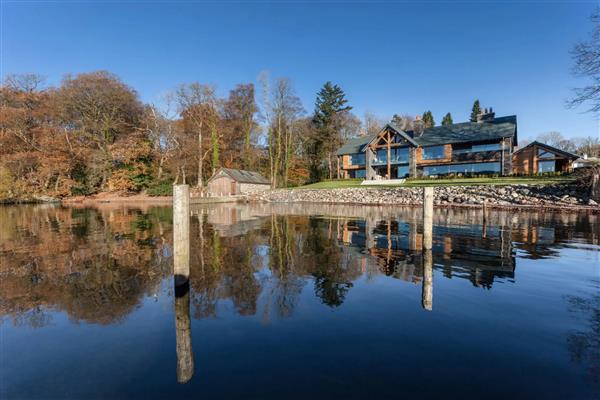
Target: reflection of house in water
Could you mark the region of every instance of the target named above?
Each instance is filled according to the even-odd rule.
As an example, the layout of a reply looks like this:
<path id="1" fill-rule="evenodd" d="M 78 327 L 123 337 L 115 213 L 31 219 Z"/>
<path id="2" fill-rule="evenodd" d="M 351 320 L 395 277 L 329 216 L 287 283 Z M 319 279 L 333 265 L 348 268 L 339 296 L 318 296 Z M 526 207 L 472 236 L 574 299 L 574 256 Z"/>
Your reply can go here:
<path id="1" fill-rule="evenodd" d="M 472 225 L 455 225 L 451 224 L 441 225 L 437 223 L 434 227 L 433 260 L 435 268 L 442 271 L 447 278 L 458 277 L 468 279 L 476 286 L 491 287 L 495 278 L 514 278 L 515 261 L 509 227 L 491 226 L 486 227 L 486 235 L 482 238 L 482 226 Z M 380 271 L 389 276 L 416 283 L 420 282 L 423 275 L 421 258 L 422 234 L 419 230 L 416 220 L 407 222 L 394 219 L 381 220 L 377 222 L 368 219 L 363 221 L 359 220 L 344 220 L 340 241 L 353 247 L 366 249 L 361 255 L 367 263 L 374 262 Z"/>
<path id="2" fill-rule="evenodd" d="M 230 205 L 232 206 L 226 207 L 198 208 L 193 210 L 191 214 L 196 214 L 207 213 L 207 222 L 218 232 L 220 237 L 233 237 L 243 235 L 251 231 L 259 229 L 264 221 L 264 217 L 254 215 L 251 208 L 247 207 Z"/>

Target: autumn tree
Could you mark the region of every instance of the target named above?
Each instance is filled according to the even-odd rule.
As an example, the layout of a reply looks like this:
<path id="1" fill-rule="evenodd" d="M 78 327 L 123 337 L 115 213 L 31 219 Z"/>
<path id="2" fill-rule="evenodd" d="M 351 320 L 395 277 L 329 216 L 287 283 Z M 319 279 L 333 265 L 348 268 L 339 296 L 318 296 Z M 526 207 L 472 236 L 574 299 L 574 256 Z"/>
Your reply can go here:
<path id="1" fill-rule="evenodd" d="M 114 74 L 104 71 L 99 71 L 75 76 L 67 75 L 56 93 L 56 98 L 58 117 L 65 134 L 73 137 L 75 141 L 86 148 L 89 161 L 86 166 L 86 175 L 98 176 L 100 180 L 99 185 L 101 189 L 111 189 L 107 185 L 113 169 L 114 162 L 130 161 L 139 158 L 134 154 L 126 154 L 126 160 L 113 157 L 112 150 L 118 150 L 123 157 L 123 148 L 130 137 L 137 143 L 130 143 L 129 148 L 132 152 L 143 151 L 137 135 L 134 139 L 130 134 L 134 133 L 140 127 L 143 116 L 143 107 L 135 91 L 124 83 Z M 120 146 L 114 146 L 116 142 L 120 142 Z"/>
<path id="2" fill-rule="evenodd" d="M 156 177 L 159 181 L 163 179 L 165 165 L 173 158 L 180 147 L 180 142 L 175 117 L 172 113 L 173 109 L 171 96 L 167 96 L 165 100 L 165 107 L 161 108 L 155 105 L 148 105 L 145 107 L 143 120 L 144 124 L 144 128 L 152 144 L 155 158 L 157 162 L 156 166 L 157 170 Z"/>
<path id="3" fill-rule="evenodd" d="M 209 153 L 212 151 L 213 155 L 213 163 L 216 151 L 218 156 L 218 141 L 215 145 L 215 136 L 217 136 L 217 126 L 219 116 L 217 110 L 217 101 L 214 87 L 210 85 L 206 85 L 195 82 L 190 84 L 183 84 L 179 86 L 175 93 L 175 97 L 177 101 L 180 114 L 186 122 L 186 126 L 197 138 L 197 186 L 203 187 L 204 178 L 203 175 L 203 165 Z M 206 133 L 210 134 L 210 145 L 205 144 L 207 139 Z"/>
<path id="4" fill-rule="evenodd" d="M 254 156 L 252 150 L 252 134 L 257 125 L 255 118 L 258 108 L 255 99 L 255 89 L 253 84 L 239 84 L 229 92 L 229 96 L 224 105 L 224 109 L 225 119 L 228 121 L 231 134 L 227 141 L 230 146 L 238 150 L 237 143 L 243 139 L 243 147 L 237 155 L 242 155 L 243 165 L 244 169 L 252 169 Z"/>

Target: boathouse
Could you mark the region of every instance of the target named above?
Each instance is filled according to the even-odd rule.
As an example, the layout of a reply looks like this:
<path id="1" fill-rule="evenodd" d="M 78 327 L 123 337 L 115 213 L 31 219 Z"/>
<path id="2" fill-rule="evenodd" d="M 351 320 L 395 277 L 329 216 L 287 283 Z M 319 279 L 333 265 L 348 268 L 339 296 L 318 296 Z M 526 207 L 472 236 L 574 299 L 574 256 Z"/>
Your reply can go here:
<path id="1" fill-rule="evenodd" d="M 264 177 L 257 172 L 237 169 L 225 168 L 220 168 L 215 173 L 207 182 L 207 191 L 210 196 L 246 195 L 270 189 L 270 182 Z"/>

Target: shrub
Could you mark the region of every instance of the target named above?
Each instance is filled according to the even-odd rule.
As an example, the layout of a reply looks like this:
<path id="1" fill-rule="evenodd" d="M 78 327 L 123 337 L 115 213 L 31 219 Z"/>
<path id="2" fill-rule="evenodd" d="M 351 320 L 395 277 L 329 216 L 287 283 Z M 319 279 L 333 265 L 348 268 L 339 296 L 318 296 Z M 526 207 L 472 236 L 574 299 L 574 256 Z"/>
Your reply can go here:
<path id="1" fill-rule="evenodd" d="M 153 182 L 146 188 L 145 193 L 149 196 L 171 196 L 173 192 L 173 186 L 171 182 L 165 181 L 158 182 Z"/>

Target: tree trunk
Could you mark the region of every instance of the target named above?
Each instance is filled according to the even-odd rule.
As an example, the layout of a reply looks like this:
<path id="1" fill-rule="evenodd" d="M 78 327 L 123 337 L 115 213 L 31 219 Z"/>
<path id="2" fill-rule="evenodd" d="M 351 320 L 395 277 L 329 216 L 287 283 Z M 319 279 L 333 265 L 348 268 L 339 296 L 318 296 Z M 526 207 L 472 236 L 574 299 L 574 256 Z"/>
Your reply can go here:
<path id="1" fill-rule="evenodd" d="M 332 156 L 331 152 L 328 152 L 328 170 L 329 179 L 332 179 L 333 175 L 333 170 L 331 156 Z"/>

